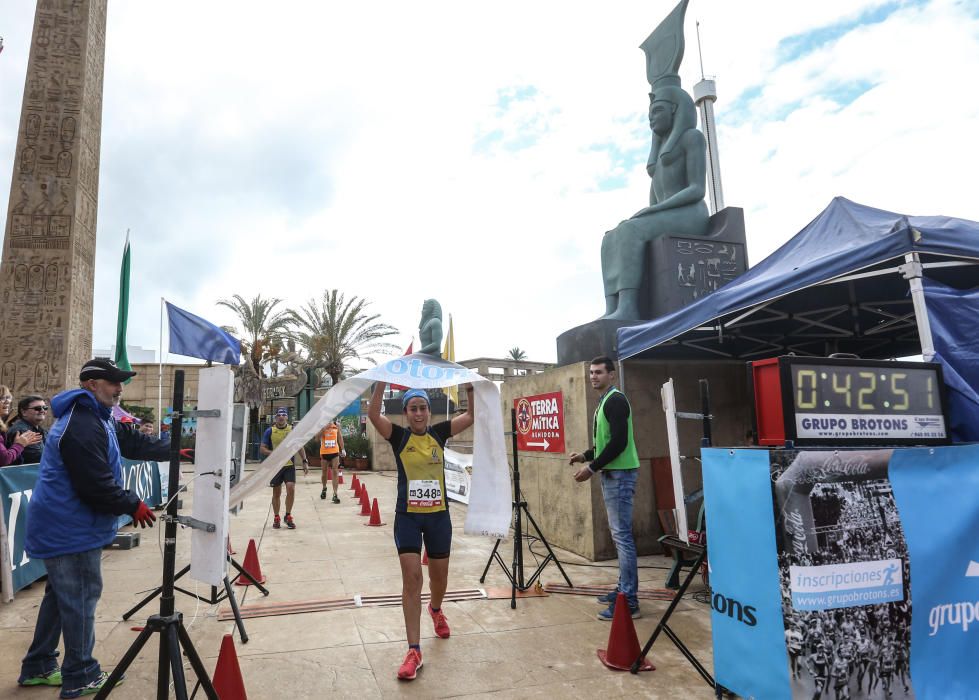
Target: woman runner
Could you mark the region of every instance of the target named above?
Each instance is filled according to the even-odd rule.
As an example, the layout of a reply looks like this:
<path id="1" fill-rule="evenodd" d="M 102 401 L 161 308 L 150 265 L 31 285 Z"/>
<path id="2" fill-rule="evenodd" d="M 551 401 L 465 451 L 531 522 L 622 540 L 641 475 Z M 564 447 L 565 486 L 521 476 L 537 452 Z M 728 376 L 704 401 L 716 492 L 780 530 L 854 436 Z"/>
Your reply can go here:
<path id="1" fill-rule="evenodd" d="M 430 426 L 431 408 L 428 393 L 420 389 L 409 389 L 401 398 L 406 427 L 395 425 L 380 412 L 386 383 L 378 382 L 375 386 L 369 405 L 368 416 L 378 433 L 390 443 L 397 463 L 398 493 L 394 526 L 394 538 L 399 557 L 403 583 L 402 602 L 409 651 L 398 671 L 398 679 L 413 680 L 423 664 L 420 643 L 421 591 L 423 581 L 420 556 L 423 542 L 428 555 L 431 599 L 428 608 L 437 636 L 444 639 L 450 636 L 449 626 L 441 610 L 442 600 L 446 590 L 452 530 L 445 492 L 444 461 L 443 451 L 447 440 L 473 425 L 473 387 L 467 386 L 467 411 L 451 420 Z"/>

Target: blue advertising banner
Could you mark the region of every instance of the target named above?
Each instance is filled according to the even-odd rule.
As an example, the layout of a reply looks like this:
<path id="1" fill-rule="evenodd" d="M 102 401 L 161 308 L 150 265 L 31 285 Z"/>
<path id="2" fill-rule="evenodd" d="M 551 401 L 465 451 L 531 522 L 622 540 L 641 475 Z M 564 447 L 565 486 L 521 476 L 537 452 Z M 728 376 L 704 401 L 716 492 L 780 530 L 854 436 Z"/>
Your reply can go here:
<path id="1" fill-rule="evenodd" d="M 158 463 L 154 461 L 146 461 L 136 462 L 123 458 L 122 463 L 124 483 L 123 487 L 128 490 L 133 490 L 149 507 L 160 507 L 163 503 L 161 478 Z"/>
<path id="2" fill-rule="evenodd" d="M 11 600 L 14 593 L 46 574 L 43 562 L 29 558 L 24 548 L 26 518 L 31 498 L 38 474 L 39 464 L 0 468 L 0 511 L 2 515 L 0 554 L 0 579 L 6 600 Z M 154 462 L 135 462 L 123 459 L 123 488 L 135 491 L 148 506 L 157 507 L 163 504 L 163 495 L 158 464 Z M 118 523 L 122 526 L 131 522 L 130 516 L 120 516 Z"/>
<path id="3" fill-rule="evenodd" d="M 0 562 L 5 600 L 11 600 L 14 592 L 20 590 L 47 573 L 42 561 L 29 558 L 24 548 L 26 516 L 29 504 L 38 473 L 39 464 L 0 468 L 0 511 L 3 517 L 2 521 L 4 538 L 0 548 L 3 552 Z"/>
<path id="4" fill-rule="evenodd" d="M 123 487 L 128 490 L 133 490 L 151 508 L 160 507 L 164 502 L 164 495 L 158 463 L 154 461 L 147 461 L 135 462 L 122 457 Z M 128 515 L 118 517 L 117 527 L 122 527 L 132 522 L 132 518 Z"/>
<path id="5" fill-rule="evenodd" d="M 911 673 L 918 699 L 925 700 L 976 697 L 979 687 L 979 567 L 979 543 L 975 540 L 979 527 L 979 445 L 924 448 L 895 451 L 890 468 L 890 478 L 900 513 L 910 556 L 914 611 L 911 627 Z"/>
<path id="6" fill-rule="evenodd" d="M 790 698 L 789 665 L 785 642 L 773 513 L 773 498 L 768 450 L 703 449 L 702 453 L 704 492 L 710 574 L 714 663 L 715 676 L 718 683 L 744 697 L 769 698 Z"/>

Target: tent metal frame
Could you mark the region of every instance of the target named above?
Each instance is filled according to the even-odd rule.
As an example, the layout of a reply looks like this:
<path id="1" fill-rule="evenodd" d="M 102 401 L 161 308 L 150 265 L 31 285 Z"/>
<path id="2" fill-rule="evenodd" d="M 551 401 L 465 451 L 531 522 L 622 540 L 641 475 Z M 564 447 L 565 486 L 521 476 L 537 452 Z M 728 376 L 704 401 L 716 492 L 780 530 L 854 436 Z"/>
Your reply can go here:
<path id="1" fill-rule="evenodd" d="M 817 283 L 714 318 L 710 325 L 702 325 L 688 330 L 653 347 L 683 346 L 723 359 L 743 359 L 789 352 L 804 356 L 823 356 L 825 343 L 833 340 L 881 335 L 880 342 L 865 344 L 865 350 L 880 349 L 893 343 L 895 332 L 906 331 L 895 337 L 903 342 L 911 342 L 917 337 L 924 360 L 929 362 L 935 354 L 926 310 L 922 277 L 926 270 L 979 265 L 979 259 L 958 257 L 948 260 L 922 262 L 917 251 L 903 255 L 903 263 L 882 268 L 853 272 Z M 836 285 L 849 283 L 849 302 L 793 313 L 773 308 L 774 304 L 794 294 L 818 287 Z M 908 282 L 911 297 L 904 299 L 857 300 L 853 282 L 889 275 L 902 275 Z M 764 330 L 767 325 L 787 321 L 797 322 L 799 327 L 773 335 L 765 335 Z M 728 335 L 736 335 L 741 343 L 749 345 L 734 351 L 726 351 L 716 346 Z M 860 312 L 878 321 L 865 328 L 860 328 Z M 643 353 L 637 353 L 622 360 L 641 359 Z M 754 329 L 751 334 L 743 333 L 748 328 Z M 823 347 L 813 348 L 814 343 Z"/>

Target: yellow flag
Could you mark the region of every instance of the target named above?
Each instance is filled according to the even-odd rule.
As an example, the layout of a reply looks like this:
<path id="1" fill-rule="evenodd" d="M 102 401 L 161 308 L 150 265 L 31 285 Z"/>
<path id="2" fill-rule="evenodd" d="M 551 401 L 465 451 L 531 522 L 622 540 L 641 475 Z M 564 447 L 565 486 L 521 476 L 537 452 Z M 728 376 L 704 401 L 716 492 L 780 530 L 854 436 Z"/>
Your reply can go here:
<path id="1" fill-rule="evenodd" d="M 448 330 L 442 354 L 442 358 L 451 362 L 455 362 L 454 338 L 452 317 L 450 313 Z M 445 390 L 446 395 L 458 406 L 458 387 L 452 387 Z"/>

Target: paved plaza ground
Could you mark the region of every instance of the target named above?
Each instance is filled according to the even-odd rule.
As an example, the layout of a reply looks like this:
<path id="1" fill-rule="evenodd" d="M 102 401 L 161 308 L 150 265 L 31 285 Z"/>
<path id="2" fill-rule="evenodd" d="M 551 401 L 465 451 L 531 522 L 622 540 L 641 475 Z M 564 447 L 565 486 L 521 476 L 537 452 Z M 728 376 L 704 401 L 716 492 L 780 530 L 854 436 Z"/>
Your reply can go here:
<path id="1" fill-rule="evenodd" d="M 435 639 L 430 620 L 422 613 L 422 646 L 425 665 L 414 682 L 398 682 L 395 674 L 407 648 L 400 607 L 367 607 L 244 620 L 250 642 L 235 641 L 249 699 L 316 698 L 332 695 L 348 698 L 414 697 L 517 698 L 712 698 L 712 692 L 666 637 L 660 637 L 650 656 L 657 671 L 637 675 L 605 669 L 595 651 L 606 646 L 610 625 L 595 618 L 601 608 L 593 596 L 555 595 L 519 600 L 514 611 L 508 599 L 455 601 L 443 606 L 453 633 L 449 640 Z M 232 542 L 241 561 L 250 537 L 256 540 L 271 596 L 264 598 L 252 588 L 237 588 L 244 605 L 400 593 L 400 572 L 390 530 L 397 487 L 393 472 L 361 475 L 372 497 L 378 497 L 387 526 L 366 527 L 347 485 L 341 487 L 341 505 L 320 499 L 319 471 L 298 477 L 294 531 L 272 529 L 268 493 L 252 496 L 231 523 Z M 127 622 L 120 616 L 161 580 L 160 526 L 143 532 L 141 547 L 103 552 L 104 592 L 97 613 L 95 655 L 109 671 L 137 636 L 131 628 L 159 609 L 156 600 Z M 19 662 L 29 644 L 43 587 L 40 583 L 18 593 L 13 603 L 0 605 L 0 698 L 55 698 L 56 689 L 16 687 Z M 491 540 L 463 535 L 465 506 L 452 504 L 454 531 L 449 590 L 509 586 L 501 569 L 494 563 L 484 585 L 478 582 L 492 547 Z M 219 606 L 209 606 L 177 593 L 177 606 L 209 671 L 213 672 L 223 635 L 234 631 L 234 623 L 218 621 Z M 670 624 L 707 667 L 711 668 L 709 607 L 688 597 L 681 602 Z M 113 698 L 156 698 L 156 639 L 144 649 Z M 613 584 L 617 574 L 614 561 L 592 565 L 574 554 L 556 550 L 574 584 Z M 640 557 L 640 587 L 660 588 L 670 560 L 660 556 Z M 635 622 L 640 641 L 647 640 L 668 602 L 642 600 L 643 617 Z M 178 568 L 190 560 L 190 532 L 182 529 L 178 539 Z M 564 583 L 553 562 L 543 573 L 544 583 Z M 527 550 L 528 573 L 535 556 Z M 189 498 L 184 498 L 184 512 L 189 513 Z M 703 590 L 698 579 L 692 591 Z"/>

